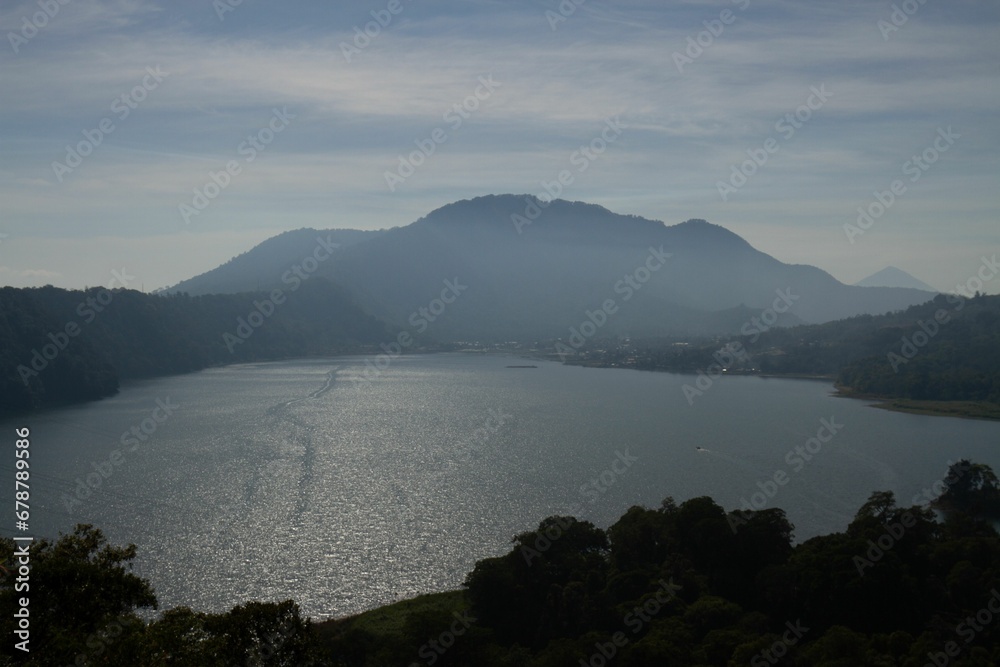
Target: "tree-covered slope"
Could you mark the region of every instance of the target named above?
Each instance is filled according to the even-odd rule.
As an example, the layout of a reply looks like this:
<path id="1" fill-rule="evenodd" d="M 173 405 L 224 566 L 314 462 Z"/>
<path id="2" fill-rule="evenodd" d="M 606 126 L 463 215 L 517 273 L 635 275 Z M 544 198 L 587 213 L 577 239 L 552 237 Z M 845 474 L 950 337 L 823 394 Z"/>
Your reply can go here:
<path id="1" fill-rule="evenodd" d="M 270 292 L 190 296 L 186 294 L 152 295 L 131 290 L 94 288 L 84 292 L 47 287 L 26 289 L 2 288 L 0 296 L 0 415 L 65 402 L 100 398 L 117 392 L 119 380 L 193 371 L 213 365 L 304 356 L 344 353 L 389 340 L 390 333 L 384 324 L 363 312 L 343 291 L 323 279 L 314 277 L 285 288 L 280 294 Z"/>
<path id="2" fill-rule="evenodd" d="M 976 296 L 940 295 L 925 303 L 882 315 L 861 315 L 824 324 L 774 328 L 774 320 L 759 312 L 741 326 L 743 335 L 705 340 L 649 339 L 624 342 L 595 339 L 566 360 L 582 363 L 685 372 L 718 372 L 723 364 L 728 371 L 831 377 L 848 393 L 876 397 L 947 401 L 985 401 L 1000 404 L 1000 296 Z M 719 352 L 728 346 L 730 353 Z"/>

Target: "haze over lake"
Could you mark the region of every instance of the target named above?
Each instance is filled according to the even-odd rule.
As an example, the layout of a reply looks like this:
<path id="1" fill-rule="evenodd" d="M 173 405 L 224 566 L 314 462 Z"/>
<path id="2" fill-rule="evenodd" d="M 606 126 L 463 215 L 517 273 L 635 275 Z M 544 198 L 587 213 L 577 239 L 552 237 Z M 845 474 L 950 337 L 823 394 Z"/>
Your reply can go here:
<path id="1" fill-rule="evenodd" d="M 575 515 L 605 528 L 635 503 L 655 507 L 669 494 L 679 501 L 708 494 L 728 510 L 738 508 L 781 470 L 789 480 L 765 506 L 786 509 L 798 540 L 843 529 L 873 490 L 893 490 L 902 506 L 922 502 L 915 496 L 944 476 L 949 463 L 965 457 L 1000 470 L 999 423 L 901 414 L 870 408 L 866 402 L 833 397 L 827 382 L 724 376 L 690 406 L 681 389 L 693 376 L 578 367 L 499 356 L 445 354 L 396 358 L 386 370 L 364 381 L 365 361 L 361 356 L 235 366 L 129 384 L 117 396 L 100 402 L 42 413 L 32 418 L 33 528 L 49 536 L 84 521 L 101 527 L 113 543 L 137 543 L 139 572 L 153 581 L 162 609 L 181 604 L 219 613 L 248 599 L 294 599 L 314 618 L 341 616 L 415 594 L 457 588 L 477 560 L 507 552 L 510 538 L 554 514 Z M 844 426 L 808 461 L 792 453 L 820 430 L 822 420 Z M 151 417 L 158 404 L 177 407 L 142 441 L 121 435 Z M 77 484 L 102 468 L 100 488 L 82 500 Z"/>

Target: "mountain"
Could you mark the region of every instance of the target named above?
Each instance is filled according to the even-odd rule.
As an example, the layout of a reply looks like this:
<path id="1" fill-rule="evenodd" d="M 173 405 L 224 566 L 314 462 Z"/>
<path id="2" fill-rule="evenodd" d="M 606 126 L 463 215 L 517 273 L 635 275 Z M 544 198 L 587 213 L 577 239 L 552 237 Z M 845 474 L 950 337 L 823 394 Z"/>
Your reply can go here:
<path id="1" fill-rule="evenodd" d="M 163 292 L 198 294 L 247 292 L 261 288 L 262 279 L 269 286 L 274 283 L 273 276 L 281 276 L 290 267 L 303 260 L 307 251 L 311 253 L 310 246 L 315 246 L 317 237 L 321 233 L 312 229 L 298 229 L 280 234 L 271 238 L 213 270 L 183 282 Z M 322 236 L 328 243 L 338 245 L 337 251 L 380 236 L 385 231 L 327 230 L 322 232 Z"/>
<path id="2" fill-rule="evenodd" d="M 917 289 L 847 286 L 816 267 L 785 264 L 749 245 L 744 239 L 722 227 L 697 219 L 673 225 L 632 215 L 621 215 L 596 205 L 558 200 L 547 203 L 529 195 L 493 195 L 449 204 L 408 225 L 352 238 L 314 271 L 341 287 L 371 314 L 401 328 L 442 340 L 521 340 L 569 336 L 571 328 L 594 322 L 595 335 L 672 335 L 732 333 L 757 316 L 779 325 L 823 322 L 864 313 L 884 313 L 926 301 L 934 295 Z M 321 235 L 339 238 L 348 231 L 301 230 L 275 237 L 223 266 L 170 289 L 195 294 L 254 289 L 280 284 L 282 272 L 308 258 Z"/>
<path id="3" fill-rule="evenodd" d="M 865 287 L 890 287 L 909 288 L 922 290 L 934 293 L 939 292 L 937 290 L 904 271 L 893 266 L 889 266 L 855 283 L 856 286 Z"/>

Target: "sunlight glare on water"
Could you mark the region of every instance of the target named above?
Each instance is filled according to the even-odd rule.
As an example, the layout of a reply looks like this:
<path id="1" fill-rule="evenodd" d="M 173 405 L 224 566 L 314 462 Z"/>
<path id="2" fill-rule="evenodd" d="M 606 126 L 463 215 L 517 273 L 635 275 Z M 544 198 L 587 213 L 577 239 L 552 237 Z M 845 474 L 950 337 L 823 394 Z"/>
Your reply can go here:
<path id="1" fill-rule="evenodd" d="M 366 381 L 364 360 L 356 357 L 236 366 L 130 384 L 116 398 L 46 413 L 32 419 L 35 521 L 42 534 L 53 535 L 83 521 L 97 525 L 115 542 L 139 545 L 138 572 L 152 580 L 163 609 L 181 605 L 219 613 L 245 601 L 294 599 L 314 618 L 340 617 L 405 597 L 458 587 L 477 560 L 507 552 L 512 537 L 554 514 L 571 514 L 606 527 L 635 503 L 655 507 L 669 494 L 679 501 L 708 494 L 727 509 L 737 509 L 781 469 L 791 478 L 765 506 L 786 509 L 799 539 L 842 529 L 873 490 L 894 490 L 902 504 L 943 476 L 949 462 L 965 456 L 1000 469 L 996 445 L 1000 424 L 889 413 L 856 401 L 831 397 L 829 384 L 728 376 L 690 406 L 680 389 L 691 377 L 535 362 L 537 369 L 513 369 L 511 357 L 451 355 L 402 357 Z M 845 427 L 797 472 L 786 462 L 788 453 L 816 433 L 821 419 L 834 417 Z M 158 399 L 168 399 L 180 407 L 133 451 L 123 447 L 120 435 L 149 416 Z M 87 499 L 69 504 L 80 483 L 117 449 L 125 458 Z M 637 462 L 620 473 L 608 472 L 630 456 Z"/>

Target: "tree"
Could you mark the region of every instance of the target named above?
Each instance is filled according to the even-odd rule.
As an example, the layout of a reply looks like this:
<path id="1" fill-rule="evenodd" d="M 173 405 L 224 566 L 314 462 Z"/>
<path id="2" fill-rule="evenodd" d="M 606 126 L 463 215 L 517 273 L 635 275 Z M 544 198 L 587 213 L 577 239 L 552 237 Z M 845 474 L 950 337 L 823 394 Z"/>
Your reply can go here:
<path id="1" fill-rule="evenodd" d="M 1000 517 L 1000 482 L 990 466 L 971 462 L 964 459 L 949 466 L 948 475 L 943 479 L 948 488 L 935 501 L 935 505 L 941 509 L 963 513 L 976 518 L 993 518 Z"/>
<path id="2" fill-rule="evenodd" d="M 298 605 L 292 599 L 277 603 L 251 602 L 234 607 L 228 614 L 211 616 L 205 622 L 205 629 L 221 639 L 224 656 L 234 664 L 261 667 L 304 667 L 317 664 L 313 648 L 310 623 L 301 617 Z"/>
<path id="3" fill-rule="evenodd" d="M 611 546 L 612 559 L 616 567 L 620 570 L 659 565 L 664 561 L 671 549 L 671 519 L 669 514 L 640 507 L 632 507 L 613 525 L 607 531 Z"/>
<path id="4" fill-rule="evenodd" d="M 595 617 L 606 613 L 592 599 L 606 586 L 608 541 L 604 532 L 589 522 L 582 522 L 570 517 L 549 517 L 541 522 L 537 530 L 520 534 L 513 539 L 514 550 L 505 556 L 480 561 L 466 579 L 465 585 L 468 589 L 474 615 L 495 628 L 505 639 L 529 645 L 538 645 L 549 639 L 574 632 L 581 626 L 595 623 Z"/>
<path id="5" fill-rule="evenodd" d="M 137 555 L 134 543 L 124 547 L 110 546 L 101 531 L 88 524 L 79 524 L 71 535 L 62 535 L 55 543 L 42 539 L 28 549 L 31 569 L 29 586 L 32 654 L 28 664 L 71 664 L 79 654 L 94 660 L 107 650 L 107 646 L 137 628 L 135 609 L 157 608 L 157 601 L 150 583 L 131 572 L 131 563 Z M 0 606 L 4 611 L 0 626 L 5 637 L 13 637 L 15 626 L 14 611 L 24 592 L 15 590 L 15 577 L 6 577 L 0 583 Z M 16 563 L 15 553 L 18 548 L 12 539 L 0 539 L 0 560 Z M 2 651 L 14 656 L 13 642 L 4 641 Z"/>
<path id="6" fill-rule="evenodd" d="M 886 523 L 891 512 L 896 509 L 896 503 L 894 493 L 890 491 L 876 491 L 871 494 L 868 499 L 859 509 L 855 516 L 855 521 L 870 518 L 876 519 L 880 523 Z"/>

